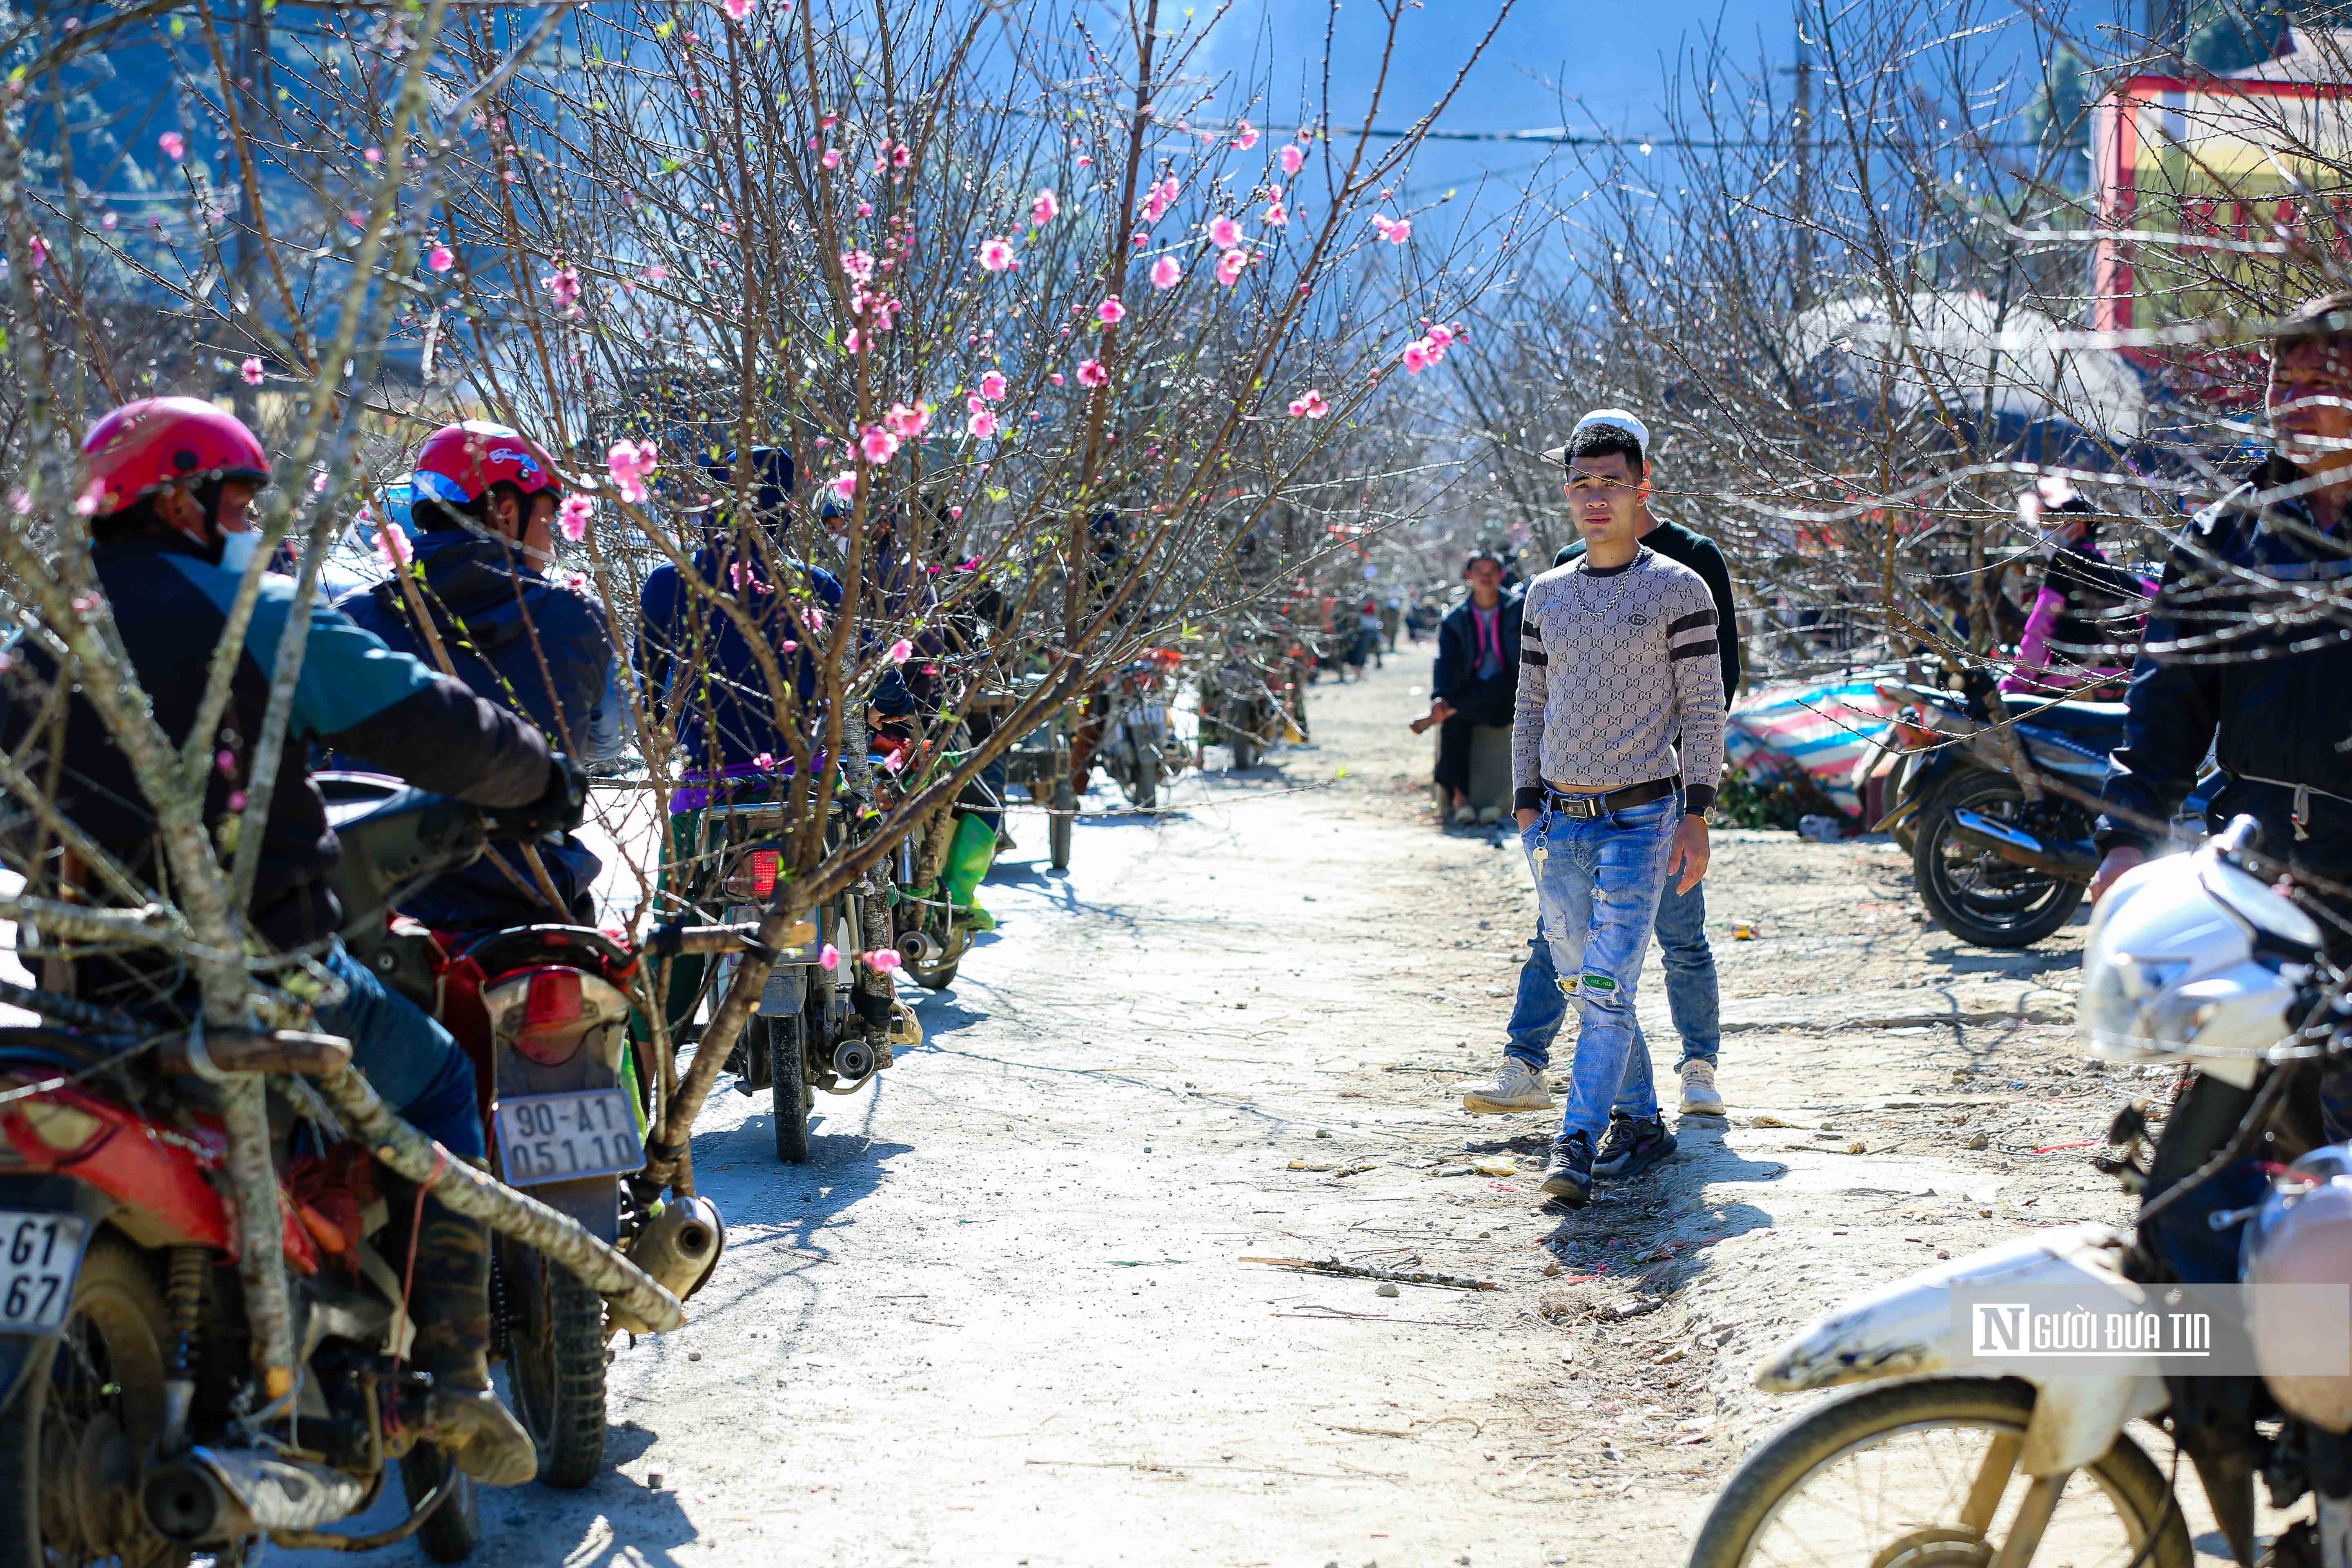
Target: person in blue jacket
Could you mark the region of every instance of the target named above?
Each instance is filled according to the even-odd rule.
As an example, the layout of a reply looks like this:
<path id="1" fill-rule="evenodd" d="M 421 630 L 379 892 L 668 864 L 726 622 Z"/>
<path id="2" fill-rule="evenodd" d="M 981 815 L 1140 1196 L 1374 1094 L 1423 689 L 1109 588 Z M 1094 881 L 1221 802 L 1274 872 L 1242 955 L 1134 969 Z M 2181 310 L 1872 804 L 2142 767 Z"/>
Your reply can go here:
<path id="1" fill-rule="evenodd" d="M 555 745 L 593 769 L 619 756 L 625 745 L 625 712 L 604 610 L 588 594 L 547 579 L 562 482 L 544 449 L 507 426 L 472 422 L 444 427 L 424 443 L 411 478 L 415 573 L 348 592 L 336 607 L 394 648 L 435 663 L 434 641 L 467 686 L 529 721 Z M 593 886 L 602 863 L 574 835 L 537 847 L 562 909 L 552 910 L 518 846 L 501 843 L 471 866 L 439 878 L 404 900 L 401 911 L 440 930 L 480 930 L 552 920 L 593 922 Z M 420 608 L 434 628 L 429 640 L 416 622 Z"/>
<path id="2" fill-rule="evenodd" d="M 351 1039 L 354 1062 L 389 1105 L 458 1158 L 479 1162 L 486 1152 L 471 1067 L 447 1031 L 351 958 L 335 937 L 346 915 L 325 879 L 341 851 L 307 760 L 312 743 L 361 757 L 415 785 L 499 810 L 501 824 L 523 832 L 577 823 L 584 793 L 582 774 L 528 723 L 382 641 L 329 606 L 311 607 L 286 746 L 277 764 L 247 920 L 252 934 L 272 949 L 314 952 L 345 994 L 316 1009 L 320 1026 Z M 159 725 L 175 747 L 191 740 L 207 685 L 209 660 L 259 542 L 246 512 L 269 471 L 259 440 L 232 416 L 194 397 L 134 401 L 100 420 L 85 439 L 94 574 L 114 612 L 113 624 Z M 394 1198 L 422 1217 L 415 1228 L 414 1363 L 433 1375 L 430 1434 L 471 1477 L 491 1484 L 520 1484 L 537 1472 L 531 1440 L 492 1392 L 488 1374 L 488 1252 L 481 1226 L 429 1199 Z M 78 694 L 53 715 L 49 699 L 64 672 L 39 638 L 18 641 L 0 688 L 0 739 L 35 775 L 56 777 L 55 805 L 142 882 L 169 888 L 152 809 L 102 718 Z M 234 842 L 252 777 L 280 641 L 295 613 L 296 580 L 257 571 L 258 596 L 217 724 L 206 736 L 203 820 L 224 849 Z M 110 968 L 116 984 L 173 991 L 173 975 Z M 388 1197 L 402 1184 L 382 1173 Z"/>

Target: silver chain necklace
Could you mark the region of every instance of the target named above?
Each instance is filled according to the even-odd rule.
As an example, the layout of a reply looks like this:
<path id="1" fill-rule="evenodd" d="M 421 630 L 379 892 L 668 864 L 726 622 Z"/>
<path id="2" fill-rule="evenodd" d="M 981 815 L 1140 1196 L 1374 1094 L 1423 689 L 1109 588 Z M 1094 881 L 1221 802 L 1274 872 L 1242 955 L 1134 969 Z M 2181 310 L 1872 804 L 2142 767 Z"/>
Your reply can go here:
<path id="1" fill-rule="evenodd" d="M 1597 609 L 1585 603 L 1583 585 L 1580 584 L 1579 606 L 1588 614 L 1605 616 L 1613 611 L 1630 585 L 1634 569 L 1640 564 L 1643 552 L 1638 551 L 1635 558 L 1621 570 L 1622 580 L 1607 604 Z M 1591 579 L 1592 572 L 1588 561 L 1580 575 L 1588 582 Z"/>

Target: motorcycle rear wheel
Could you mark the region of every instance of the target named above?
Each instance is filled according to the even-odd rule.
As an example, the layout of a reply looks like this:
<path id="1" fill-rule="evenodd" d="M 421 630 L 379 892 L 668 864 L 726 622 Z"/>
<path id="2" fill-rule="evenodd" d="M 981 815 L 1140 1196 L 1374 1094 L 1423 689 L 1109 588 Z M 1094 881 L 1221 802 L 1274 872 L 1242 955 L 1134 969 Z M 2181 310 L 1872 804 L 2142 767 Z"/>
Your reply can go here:
<path id="1" fill-rule="evenodd" d="M 532 1438 L 538 1455 L 540 1481 L 563 1490 L 587 1486 L 602 1469 L 607 1435 L 605 1306 L 598 1294 L 569 1270 L 502 1237 L 497 1250 L 511 1317 L 508 1366 L 514 1414 Z"/>
<path id="2" fill-rule="evenodd" d="M 1989 1568 L 2029 1485 L 2012 1468 L 2037 1394 L 2032 1385 L 2016 1380 L 1939 1377 L 1868 1385 L 1831 1400 L 1780 1429 L 1748 1456 L 1702 1524 L 1690 1568 L 1743 1568 L 1784 1561 L 1913 1564 L 1920 1568 Z M 2077 1568 L 2125 1568 L 2155 1536 L 2143 1568 L 2192 1568 L 2189 1537 L 2162 1474 L 2131 1436 L 2121 1435 L 2107 1453 L 2068 1478 L 2033 1560 L 2071 1562 Z M 1981 1524 L 1965 1517 L 1972 1486 L 1998 1466 L 2007 1481 Z"/>
<path id="3" fill-rule="evenodd" d="M 454 1563 L 467 1560 L 481 1540 L 478 1495 L 474 1484 L 436 1445 L 420 1441 L 399 1461 L 404 1496 L 412 1510 L 437 1486 L 448 1481 L 450 1489 L 419 1527 L 415 1537 L 427 1554 L 436 1563 Z"/>
<path id="4" fill-rule="evenodd" d="M 771 1081 L 774 1149 L 778 1158 L 787 1163 L 803 1164 L 810 1161 L 812 1150 L 808 1118 L 810 1096 L 806 1087 L 802 1019 L 798 1015 L 772 1016 L 757 1016 L 748 1026 L 764 1032 Z"/>
<path id="5" fill-rule="evenodd" d="M 15 1399 L 0 1415 L 0 1562 L 65 1567 L 113 1558 L 125 1568 L 180 1568 L 192 1553 L 148 1528 L 136 1500 L 139 1469 L 163 1426 L 164 1352 L 169 1323 L 153 1276 L 137 1251 L 109 1234 L 88 1244 L 63 1333 L 38 1342 Z M 107 1539 L 91 1540 L 92 1526 L 107 1531 Z"/>
<path id="6" fill-rule="evenodd" d="M 1915 885 L 1930 915 L 1948 931 L 1973 945 L 2009 950 L 2032 946 L 2065 924 L 2083 900 L 2087 885 L 2017 867 L 1953 840 L 1954 812 L 1965 809 L 2006 821 L 2017 819 L 2026 804 L 2021 789 L 2007 775 L 1969 769 L 1945 784 L 1917 815 L 1914 852 Z"/>

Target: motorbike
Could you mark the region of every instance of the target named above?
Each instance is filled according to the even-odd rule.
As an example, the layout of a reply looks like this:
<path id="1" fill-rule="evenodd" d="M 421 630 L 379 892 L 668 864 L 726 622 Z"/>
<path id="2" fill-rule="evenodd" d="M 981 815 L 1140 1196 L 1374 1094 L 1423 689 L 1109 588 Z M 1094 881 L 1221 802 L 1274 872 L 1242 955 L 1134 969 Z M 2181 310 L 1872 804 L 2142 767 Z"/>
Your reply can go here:
<path id="1" fill-rule="evenodd" d="M 1231 749 L 1233 771 L 1245 771 L 1255 765 L 1281 735 L 1282 711 L 1264 671 L 1246 651 L 1235 647 L 1204 680 L 1201 704 L 1202 744 L 1223 743 Z"/>
<path id="2" fill-rule="evenodd" d="M 285 1028 L 222 1029 L 12 986 L 43 1025 L 0 1031 L 0 1558 L 12 1563 L 180 1563 L 198 1550 L 234 1563 L 262 1543 L 362 1551 L 415 1535 L 437 1561 L 461 1561 L 480 1538 L 472 1483 L 422 1434 L 432 1384 L 404 1360 L 410 1339 L 395 1218 L 375 1185 L 375 1160 L 395 1158 L 380 1105 L 348 1068 L 348 1041 Z M 677 1302 L 717 1255 L 651 1277 L 656 1233 L 681 1254 L 695 1244 L 679 1225 L 609 1223 L 593 1237 L 571 1217 L 493 1182 L 485 1190 L 499 1261 L 493 1300 L 523 1304 L 495 1324 L 490 1352 L 514 1371 L 518 1403 L 558 1471 L 588 1447 L 579 1410 L 550 1419 L 572 1391 L 530 1370 L 562 1340 L 541 1330 L 521 1281 L 530 1278 L 594 1331 L 594 1373 L 600 1388 L 606 1310 L 652 1331 L 678 1326 Z M 394 786 L 345 793 L 331 809 L 344 845 L 336 887 L 363 946 L 377 925 L 397 940 L 367 947 L 366 963 L 385 974 L 419 957 L 422 932 L 384 921 L 394 893 L 478 855 L 493 824 L 478 807 Z M 546 1093 L 492 1100 L 488 1118 L 509 1175 L 583 1212 L 584 1171 L 642 1164 L 641 1131 L 593 1091 L 557 1090 L 578 1121 L 540 1115 Z M 534 1066 L 610 1061 L 606 1000 L 579 967 L 501 965 L 487 1034 Z M 229 1096 L 246 1094 L 262 1074 L 289 1316 L 282 1331 L 250 1317 L 236 1258 L 245 1202 L 226 1190 L 235 1154 Z M 324 1529 L 369 1510 L 395 1477 L 409 1508 L 399 1525 L 363 1536 Z M 594 1276 L 593 1285 L 510 1239 L 526 1233 L 556 1242 Z M 255 1349 L 283 1332 L 292 1363 L 257 1370 Z M 544 1089 L 476 1057 L 492 1084 Z"/>
<path id="3" fill-rule="evenodd" d="M 636 1203 L 627 1179 L 644 1166 L 644 1131 L 659 1113 L 660 1072 L 646 1046 L 632 1047 L 628 1026 L 639 954 L 595 928 L 545 923 L 467 933 L 433 932 L 407 921 L 362 915 L 346 927 L 345 947 L 382 980 L 443 1022 L 475 1062 L 493 1173 L 628 1256 L 683 1300 L 706 1281 L 724 1246 L 724 1222 L 711 1201 Z M 605 1347 L 614 1332 L 633 1327 L 574 1275 L 501 1237 L 491 1247 L 495 1329 L 509 1371 L 516 1415 L 537 1446 L 540 1480 L 567 1489 L 587 1485 L 602 1468 L 607 1429 Z M 447 803 L 377 774 L 315 774 L 347 853 L 335 879 L 345 907 L 372 911 L 396 892 L 378 868 L 415 865 L 432 816 Z M 656 952 L 685 946 L 684 928 L 666 927 L 649 940 Z"/>
<path id="4" fill-rule="evenodd" d="M 1096 758 L 1114 776 L 1131 806 L 1147 811 L 1157 805 L 1160 789 L 1179 775 L 1189 762 L 1188 749 L 1176 739 L 1171 721 L 1171 687 L 1181 656 L 1172 649 L 1152 649 L 1107 679 L 1108 709 Z"/>
<path id="5" fill-rule="evenodd" d="M 819 905 L 771 969 L 755 1010 L 732 1054 L 739 1093 L 770 1092 L 776 1157 L 788 1163 L 805 1163 L 812 1155 L 809 1123 L 819 1093 L 852 1094 L 891 1061 L 895 1047 L 919 1043 L 911 1014 L 896 1005 L 886 975 L 877 974 L 855 955 L 892 945 L 889 866 L 886 858 L 847 889 Z M 756 924 L 774 893 L 785 854 L 785 805 L 755 795 L 712 803 L 704 813 L 710 876 L 688 892 L 695 908 L 723 907 L 726 927 Z M 825 851 L 834 854 L 861 833 L 862 797 L 847 790 L 835 795 L 826 826 Z M 704 993 L 713 1005 L 726 994 L 740 953 L 723 956 L 712 966 Z"/>
<path id="6" fill-rule="evenodd" d="M 2125 705 L 1996 692 L 1986 687 L 1963 694 L 1911 681 L 1882 681 L 1879 695 L 1897 704 L 1893 733 L 1907 752 L 1889 790 L 1894 805 L 1874 830 L 1890 832 L 1912 850 L 1915 885 L 1936 922 L 1968 943 L 1992 948 L 2026 948 L 2050 935 L 2071 920 L 2098 867 L 2092 815 L 2078 803 L 2039 785 L 2044 774 L 2095 794 L 2105 778 L 2107 755 L 2123 742 Z"/>
<path id="7" fill-rule="evenodd" d="M 2238 1268 L 2244 1281 L 2352 1283 L 2352 1268 L 2329 1237 L 2352 1211 L 2352 1145 L 2326 1146 L 2288 1087 L 2343 1047 L 2352 1011 L 2312 918 L 2247 868 L 2252 821 L 2242 817 L 2196 852 L 2147 862 L 2118 880 L 2092 920 L 2078 1023 L 2083 1048 L 2107 1060 L 2183 1063 L 2189 1070 L 2151 1151 L 2147 1107 L 2126 1107 L 2094 1164 L 2141 1200 L 2131 1232 L 2091 1223 L 2043 1230 L 1901 1280 L 1806 1325 L 1766 1357 L 1755 1383 L 1772 1394 L 1847 1389 L 1780 1428 L 1744 1460 L 1702 1525 L 1690 1562 L 1698 1568 L 1783 1561 L 2012 1568 L 2037 1562 L 2189 1568 L 2194 1557 L 2176 1486 L 2126 1427 L 2134 1420 L 2160 1422 L 2197 1471 L 2222 1536 L 2239 1563 L 2255 1563 L 2253 1483 L 2258 1474 L 2281 1510 L 2312 1494 L 2316 1513 L 2274 1562 L 2352 1566 L 2352 1477 L 2341 1435 L 2352 1428 L 2352 1376 L 2316 1362 L 2304 1337 L 2266 1321 L 2260 1300 L 2241 1323 L 2258 1366 L 2242 1375 L 2186 1375 L 2148 1350 L 1984 1376 L 1967 1302 L 1979 1291 L 2025 1297 L 2044 1287 L 2128 1314 L 2164 1306 L 2184 1292 L 2152 1226 L 2170 1205 L 2257 1158 L 2274 1177 L 2252 1209 L 2207 1215 L 2211 1232 L 2248 1220 Z"/>

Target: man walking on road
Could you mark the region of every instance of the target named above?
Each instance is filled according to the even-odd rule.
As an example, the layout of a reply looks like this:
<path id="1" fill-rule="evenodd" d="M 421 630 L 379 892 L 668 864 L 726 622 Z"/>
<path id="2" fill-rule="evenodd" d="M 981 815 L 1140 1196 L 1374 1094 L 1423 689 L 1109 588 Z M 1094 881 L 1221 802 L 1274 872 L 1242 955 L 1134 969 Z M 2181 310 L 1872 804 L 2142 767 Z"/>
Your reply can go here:
<path id="1" fill-rule="evenodd" d="M 1564 448 L 1570 510 L 1588 549 L 1585 560 L 1542 574 L 1526 591 L 1513 748 L 1515 805 L 1561 993 L 1577 1000 L 1581 1016 L 1566 1111 L 1540 1189 L 1572 1208 L 1587 1202 L 1598 1171 L 1628 1179 L 1674 1152 L 1675 1142 L 1659 1115 L 1646 1046 L 1635 1025 L 1635 989 L 1662 892 L 1671 878 L 1685 894 L 1702 880 L 1709 856 L 1706 812 L 1720 777 L 1725 707 L 1715 604 L 1700 574 L 1646 546 L 1641 537 L 1647 500 L 1646 429 L 1631 414 L 1601 409 L 1580 421 Z M 1523 1055 L 1507 1063 L 1497 1090 L 1533 1069 Z"/>
<path id="2" fill-rule="evenodd" d="M 1685 1115 L 1722 1115 L 1725 1109 L 1715 1078 L 1720 1038 L 1718 974 L 1706 936 L 1704 885 L 1681 891 L 1670 882 L 1661 899 L 1654 931 L 1660 946 L 1669 1011 L 1682 1043 L 1680 1109 Z M 1494 1084 L 1475 1086 L 1464 1096 L 1464 1109 L 1481 1114 L 1550 1110 L 1555 1102 L 1542 1075 L 1567 1008 L 1540 920 L 1520 974 L 1517 1001 L 1507 1031 L 1510 1043 L 1504 1075 Z M 1652 511 L 1644 503 L 1639 538 L 1644 546 L 1696 572 L 1707 586 L 1717 615 L 1717 644 L 1727 705 L 1741 679 L 1742 658 L 1736 608 L 1725 558 L 1715 542 Z M 1586 546 L 1580 538 L 1561 548 L 1554 566 L 1566 566 L 1583 557 Z M 1615 1173 L 1605 1160 L 1596 1163 L 1596 1173 L 1606 1178 Z M 1564 450 L 1546 456 L 1563 461 Z"/>
<path id="3" fill-rule="evenodd" d="M 1504 563 L 1498 553 L 1482 549 L 1469 558 L 1463 572 L 1470 595 L 1440 622 L 1429 712 L 1411 726 L 1417 734 L 1433 723 L 1441 723 L 1435 782 L 1450 793 L 1454 825 L 1465 826 L 1499 818 L 1499 810 L 1490 807 L 1483 814 L 1469 802 L 1473 731 L 1480 725 L 1501 727 L 1511 723 L 1520 669 L 1518 658 L 1521 600 L 1503 591 Z"/>

